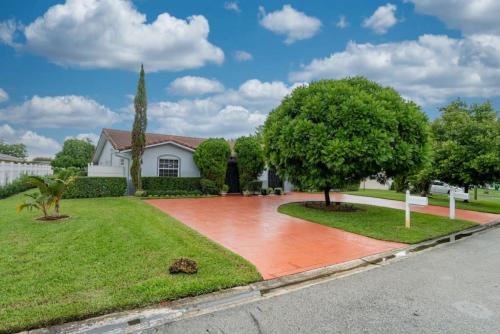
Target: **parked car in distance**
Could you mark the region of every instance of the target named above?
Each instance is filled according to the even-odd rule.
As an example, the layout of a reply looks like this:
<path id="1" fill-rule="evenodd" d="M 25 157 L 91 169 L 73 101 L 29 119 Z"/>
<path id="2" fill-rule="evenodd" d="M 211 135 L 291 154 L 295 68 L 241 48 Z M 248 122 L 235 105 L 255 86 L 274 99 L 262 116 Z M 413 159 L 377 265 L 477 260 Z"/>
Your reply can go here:
<path id="1" fill-rule="evenodd" d="M 465 192 L 462 188 L 450 186 L 450 185 L 444 182 L 436 180 L 432 182 L 430 190 L 430 194 L 449 194 L 451 189 L 452 189 L 456 192 Z"/>

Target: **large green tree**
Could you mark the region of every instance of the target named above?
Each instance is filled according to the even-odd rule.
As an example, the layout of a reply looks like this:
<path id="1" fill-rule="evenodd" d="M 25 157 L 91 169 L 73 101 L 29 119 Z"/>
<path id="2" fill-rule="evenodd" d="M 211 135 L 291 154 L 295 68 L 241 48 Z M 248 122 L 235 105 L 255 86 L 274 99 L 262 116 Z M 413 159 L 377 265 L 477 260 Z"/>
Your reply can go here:
<path id="1" fill-rule="evenodd" d="M 211 180 L 215 182 L 219 190 L 221 189 L 224 184 L 227 168 L 229 157 L 230 159 L 231 151 L 230 146 L 226 140 L 222 138 L 210 138 L 201 143 L 196 149 L 193 156 L 195 163 L 199 169 L 202 177 Z"/>
<path id="2" fill-rule="evenodd" d="M 25 145 L 21 143 L 15 144 L 10 144 L 6 143 L 0 139 L 0 153 L 5 154 L 19 158 L 26 158 L 27 156 L 27 149 Z"/>
<path id="3" fill-rule="evenodd" d="M 147 99 L 145 83 L 145 75 L 143 65 L 141 66 L 140 76 L 138 82 L 136 95 L 134 101 L 135 114 L 132 132 L 132 145 L 131 149 L 132 157 L 132 162 L 130 170 L 131 178 L 136 190 L 141 191 L 142 189 L 141 174 L 141 162 L 146 143 L 147 113 Z"/>
<path id="4" fill-rule="evenodd" d="M 90 140 L 66 139 L 64 143 L 61 151 L 57 153 L 55 157 L 51 162 L 51 166 L 58 168 L 66 168 L 75 167 L 79 169 L 85 168 L 91 160 L 94 152 L 95 147 Z"/>
<path id="5" fill-rule="evenodd" d="M 321 80 L 296 89 L 282 101 L 281 105 L 271 112 L 265 124 L 264 133 L 265 152 L 270 164 L 276 167 L 279 176 L 302 188 L 320 189 L 324 191 L 326 205 L 330 205 L 329 191 L 333 188 L 343 188 L 382 171 L 388 176 L 407 174 L 418 169 L 423 162 L 428 151 L 429 132 L 427 118 L 417 105 L 412 102 L 402 99 L 396 91 L 360 77 L 354 77 L 341 80 Z"/>
<path id="6" fill-rule="evenodd" d="M 262 147 L 259 141 L 256 137 L 241 137 L 236 140 L 234 148 L 236 154 L 240 183 L 243 189 L 247 189 L 250 182 L 256 180 L 263 171 L 265 167 L 264 155 Z"/>
<path id="7" fill-rule="evenodd" d="M 434 143 L 434 164 L 437 177 L 443 181 L 454 185 L 463 186 L 467 193 L 470 186 L 491 183 L 500 179 L 500 123 L 497 113 L 489 102 L 478 104 L 468 105 L 462 101 L 458 100 L 452 102 L 441 110 L 441 117 L 435 120 L 432 124 Z"/>

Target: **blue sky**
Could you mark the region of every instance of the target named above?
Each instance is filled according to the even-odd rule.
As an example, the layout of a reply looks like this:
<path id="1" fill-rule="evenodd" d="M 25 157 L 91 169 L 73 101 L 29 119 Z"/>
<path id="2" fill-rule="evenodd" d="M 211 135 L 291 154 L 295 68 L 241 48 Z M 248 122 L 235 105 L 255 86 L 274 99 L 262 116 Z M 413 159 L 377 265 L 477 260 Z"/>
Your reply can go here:
<path id="1" fill-rule="evenodd" d="M 105 0 L 32 1 L 2 0 L 0 10 L 0 138 L 8 142 L 24 142 L 28 147 L 30 156 L 49 156 L 58 151 L 66 137 L 89 137 L 95 140 L 102 127 L 130 129 L 133 115 L 131 97 L 134 93 L 141 61 L 146 68 L 149 109 L 149 131 L 197 136 L 217 136 L 234 137 L 250 133 L 265 120 L 266 115 L 297 85 L 324 78 L 340 78 L 351 75 L 362 75 L 395 88 L 406 98 L 416 101 L 431 118 L 436 117 L 438 108 L 458 96 L 473 103 L 490 99 L 496 107 L 500 105 L 500 26 L 497 22 L 500 6 L 496 0 L 469 1 L 465 0 L 345 1 L 199 1 Z"/>

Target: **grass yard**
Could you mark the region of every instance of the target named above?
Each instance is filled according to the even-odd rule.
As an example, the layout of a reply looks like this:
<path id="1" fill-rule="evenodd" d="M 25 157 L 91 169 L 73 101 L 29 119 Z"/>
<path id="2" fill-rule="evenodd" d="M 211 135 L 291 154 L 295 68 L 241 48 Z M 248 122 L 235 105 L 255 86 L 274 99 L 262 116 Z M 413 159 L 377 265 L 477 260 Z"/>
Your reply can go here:
<path id="1" fill-rule="evenodd" d="M 41 222 L 33 220 L 41 213 L 35 212 L 16 213 L 15 208 L 24 196 L 18 195 L 0 201 L 0 332 L 11 332 L 84 318 L 109 312 L 143 306 L 177 298 L 205 293 L 260 280 L 260 275 L 252 265 L 238 256 L 205 238 L 186 226 L 136 198 L 111 198 L 62 200 L 61 212 L 71 215 L 71 219 L 53 222 Z M 167 270 L 172 260 L 182 256 L 190 257 L 198 262 L 199 270 L 195 275 L 170 275 Z"/>
<path id="2" fill-rule="evenodd" d="M 282 213 L 313 222 L 381 240 L 393 241 L 412 244 L 455 232 L 477 225 L 471 222 L 458 220 L 453 221 L 448 218 L 411 212 L 411 229 L 405 229 L 405 212 L 401 210 L 365 205 L 353 205 L 361 211 L 351 212 L 334 212 L 318 209 L 305 207 L 303 203 L 288 203 L 280 206 L 278 210 Z"/>
<path id="3" fill-rule="evenodd" d="M 478 196 L 492 197 L 499 198 L 500 200 L 500 190 L 488 189 L 486 194 L 486 190 L 481 188 L 482 189 L 478 189 Z"/>
<path id="4" fill-rule="evenodd" d="M 460 200 L 456 200 L 456 208 L 474 211 L 494 213 L 500 214 L 500 199 L 492 199 L 478 198 L 478 200 L 473 200 L 473 191 L 471 191 L 470 196 L 471 199 L 466 203 Z M 344 192 L 344 193 L 354 195 L 372 197 L 401 201 L 405 201 L 405 194 L 396 192 L 392 190 L 375 190 L 369 189 L 363 190 L 361 189 L 357 191 Z M 429 199 L 429 204 L 432 205 L 445 207 L 449 207 L 449 199 L 448 195 L 432 195 Z"/>

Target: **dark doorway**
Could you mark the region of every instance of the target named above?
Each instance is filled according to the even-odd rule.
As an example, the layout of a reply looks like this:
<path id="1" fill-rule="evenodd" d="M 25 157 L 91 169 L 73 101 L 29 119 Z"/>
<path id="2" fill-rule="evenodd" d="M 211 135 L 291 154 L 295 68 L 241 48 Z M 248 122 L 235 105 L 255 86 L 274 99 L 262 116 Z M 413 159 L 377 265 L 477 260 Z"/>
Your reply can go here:
<path id="1" fill-rule="evenodd" d="M 268 171 L 268 187 L 273 188 L 279 188 L 277 187 L 283 188 L 283 183 L 281 179 L 279 177 L 276 172 L 276 170 L 274 167 L 270 167 Z"/>
<path id="2" fill-rule="evenodd" d="M 240 193 L 239 176 L 236 159 L 234 158 L 230 158 L 228 162 L 228 166 L 226 174 L 225 182 L 228 186 L 229 188 L 228 193 Z"/>

